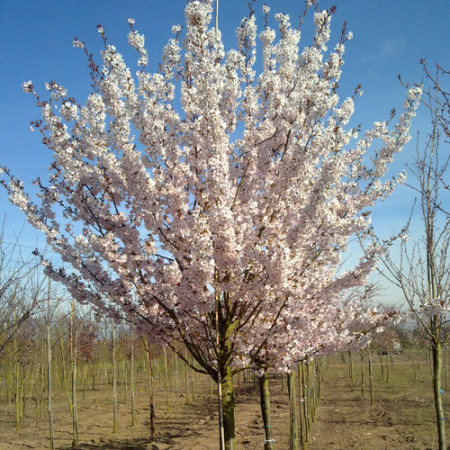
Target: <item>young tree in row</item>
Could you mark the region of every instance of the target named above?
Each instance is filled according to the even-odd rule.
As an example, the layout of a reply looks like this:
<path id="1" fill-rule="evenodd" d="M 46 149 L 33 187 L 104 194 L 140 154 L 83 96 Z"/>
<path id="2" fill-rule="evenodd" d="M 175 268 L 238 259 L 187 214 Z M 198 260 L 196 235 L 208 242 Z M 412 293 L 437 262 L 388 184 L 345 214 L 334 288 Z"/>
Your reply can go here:
<path id="1" fill-rule="evenodd" d="M 392 191 L 396 180 L 381 181 L 393 157 L 409 139 L 409 127 L 421 89 L 411 89 L 395 128 L 390 132 L 387 122 L 378 122 L 360 138 L 358 130 L 346 128 L 354 109 L 353 97 L 339 101 L 338 88 L 345 43 L 352 36 L 344 31 L 333 51 L 327 52 L 332 11 L 314 12 L 315 34 L 313 44 L 300 51 L 300 32 L 292 28 L 287 15 L 277 14 L 278 33 L 269 26 L 269 9 L 265 6 L 266 26 L 259 36 L 262 46 L 262 72 L 256 76 L 257 28 L 253 11 L 240 23 L 237 47 L 225 53 L 219 31 L 210 28 L 213 4 L 209 1 L 190 1 L 186 7 L 186 26 L 180 43 L 182 27 L 174 27 L 175 36 L 166 46 L 158 73 L 145 72 L 148 61 L 143 36 L 133 29 L 134 20 L 130 19 L 129 43 L 139 51 L 141 68 L 134 79 L 117 48 L 107 44 L 103 28 L 98 29 L 105 42 L 102 67 L 97 66 L 82 42 L 75 40 L 73 45 L 83 48 L 89 59 L 94 89 L 83 108 L 56 82 L 47 83 L 52 98 L 42 101 L 29 81 L 22 88 L 36 97 L 44 118 L 33 123 L 54 155 L 48 187 L 37 179 L 42 202 L 39 206 L 25 193 L 22 183 L 4 167 L 5 186 L 13 203 L 24 210 L 30 223 L 46 234 L 49 243 L 65 262 L 64 268 L 45 262 L 48 275 L 65 284 L 75 299 L 92 303 L 99 312 L 132 320 L 176 349 L 174 339 L 183 342 L 202 370 L 212 376 L 223 390 L 223 413 L 226 449 L 235 447 L 232 375 L 256 359 L 284 317 L 288 326 L 294 326 L 298 303 L 315 304 L 321 277 L 329 283 L 324 301 L 335 298 L 340 290 L 364 284 L 380 250 L 376 247 L 352 269 L 335 280 L 335 269 L 351 236 L 365 234 L 370 222 L 369 208 Z M 367 152 L 378 143 L 368 164 Z"/>
<path id="2" fill-rule="evenodd" d="M 431 82 L 431 88 L 423 100 L 430 113 L 431 121 L 431 132 L 423 148 L 419 148 L 413 166 L 409 168 L 417 181 L 409 186 L 417 193 L 417 200 L 424 228 L 422 238 L 412 243 L 408 242 L 407 234 L 410 224 L 403 230 L 399 258 L 389 254 L 384 260 L 384 275 L 401 289 L 410 311 L 411 316 L 420 324 L 425 338 L 429 341 L 432 350 L 434 399 L 439 443 L 439 449 L 446 449 L 445 418 L 442 400 L 441 376 L 442 370 L 442 348 L 449 340 L 444 326 L 449 322 L 450 302 L 449 294 L 450 284 L 450 216 L 447 205 L 449 204 L 448 168 L 450 163 L 448 152 L 442 152 L 441 145 L 448 145 L 450 108 L 449 101 L 449 93 L 445 90 L 441 79 L 431 77 L 424 62 L 427 80 Z M 444 76 L 444 81 L 448 80 L 448 72 L 438 66 L 438 75 Z"/>

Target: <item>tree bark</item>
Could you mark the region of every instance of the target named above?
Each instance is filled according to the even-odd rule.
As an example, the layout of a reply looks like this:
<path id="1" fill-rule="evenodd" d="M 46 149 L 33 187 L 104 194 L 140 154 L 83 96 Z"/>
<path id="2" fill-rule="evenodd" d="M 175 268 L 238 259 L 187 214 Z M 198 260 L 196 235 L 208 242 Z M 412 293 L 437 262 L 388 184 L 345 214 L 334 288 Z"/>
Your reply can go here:
<path id="1" fill-rule="evenodd" d="M 188 371 L 188 367 L 186 362 L 184 362 L 184 374 L 185 394 L 185 404 L 188 405 L 189 403 L 189 390 Z M 187 358 L 187 353 L 185 349 L 184 355 L 185 361 Z"/>
<path id="2" fill-rule="evenodd" d="M 386 367 L 386 383 L 389 383 L 390 367 L 390 353 L 389 349 L 387 349 L 386 362 L 387 360 Z"/>
<path id="3" fill-rule="evenodd" d="M 369 378 L 370 391 L 371 399 L 371 403 L 372 407 L 375 403 L 374 396 L 373 375 L 373 371 L 371 354 L 370 347 L 368 347 L 368 358 Z"/>
<path id="4" fill-rule="evenodd" d="M 306 447 L 306 421 L 304 408 L 305 402 L 305 396 L 303 386 L 303 374 L 302 372 L 303 364 L 301 361 L 297 367 L 297 381 L 299 393 L 298 395 L 299 399 L 299 410 L 300 440 L 302 448 L 305 449 Z"/>
<path id="5" fill-rule="evenodd" d="M 307 372 L 307 365 L 303 362 L 301 362 L 302 382 L 302 395 L 303 401 L 301 407 L 303 407 L 303 422 L 304 426 L 302 438 L 302 442 L 304 442 L 306 448 L 306 443 L 308 442 L 311 423 L 311 420 L 308 412 L 309 410 L 309 399 L 308 390 L 307 386 L 309 385 L 309 380 L 307 380 L 308 373 Z"/>
<path id="6" fill-rule="evenodd" d="M 288 374 L 288 387 L 289 393 L 290 415 L 290 436 L 289 440 L 290 446 L 290 450 L 300 450 L 299 444 L 297 424 L 297 411 L 296 404 L 295 381 L 295 373 L 294 371 Z"/>
<path id="7" fill-rule="evenodd" d="M 64 335 L 62 327 L 60 329 L 60 347 L 62 371 L 61 387 L 63 387 L 66 393 L 69 409 L 72 416 L 73 416 L 73 406 L 72 402 L 71 395 L 68 383 L 66 367 L 65 356 L 64 357 L 65 352 L 63 335 Z"/>
<path id="8" fill-rule="evenodd" d="M 361 369 L 361 391 L 362 399 L 364 402 L 365 398 L 365 383 L 364 364 L 364 358 L 362 350 L 361 352 L 360 350 Z"/>
<path id="9" fill-rule="evenodd" d="M 14 367 L 15 389 L 15 406 L 16 426 L 16 430 L 20 430 L 20 367 L 18 359 L 17 352 L 16 336 L 14 334 L 13 341 L 13 352 L 15 356 L 14 361 Z"/>
<path id="10" fill-rule="evenodd" d="M 131 331 L 131 344 L 130 367 L 130 381 L 131 403 L 131 411 L 132 415 L 131 426 L 133 427 L 137 425 L 136 413 L 135 390 L 135 385 L 134 374 L 135 370 L 134 365 L 134 330 L 132 326 Z"/>
<path id="11" fill-rule="evenodd" d="M 152 364 L 152 360 L 151 349 L 148 342 L 146 338 L 141 337 L 146 351 L 148 356 L 148 365 L 147 369 L 148 381 L 149 405 L 149 414 L 150 436 L 150 442 L 153 442 L 155 438 L 155 415 L 153 397 L 153 381 Z"/>
<path id="12" fill-rule="evenodd" d="M 354 373 L 353 362 L 353 356 L 351 351 L 348 351 L 349 357 L 349 375 L 351 379 L 352 385 L 353 387 L 355 383 Z"/>
<path id="13" fill-rule="evenodd" d="M 78 446 L 78 431 L 77 408 L 77 337 L 75 319 L 75 304 L 72 298 L 71 323 L 71 341 L 72 375 L 72 411 L 73 433 L 72 447 Z"/>
<path id="14" fill-rule="evenodd" d="M 114 326 L 114 322 L 112 318 L 111 323 L 111 344 L 112 352 L 111 356 L 112 360 L 112 372 L 113 394 L 113 433 L 118 433 L 118 415 L 117 392 L 117 378 L 116 357 L 115 353 L 116 349 L 115 347 Z"/>
<path id="15" fill-rule="evenodd" d="M 53 413 L 52 398 L 53 394 L 52 377 L 52 352 L 51 337 L 50 314 L 48 318 L 47 329 L 47 376 L 48 408 L 49 429 L 50 441 L 50 449 L 53 450 L 54 448 L 54 438 L 53 417 Z"/>
<path id="16" fill-rule="evenodd" d="M 235 430 L 234 407 L 234 403 L 233 382 L 231 368 L 226 367 L 221 377 L 222 399 L 223 422 L 225 443 L 225 450 L 235 450 L 236 448 Z"/>
<path id="17" fill-rule="evenodd" d="M 263 376 L 259 377 L 260 397 L 260 402 L 263 422 L 265 437 L 264 450 L 273 450 L 273 442 L 271 424 L 271 408 L 270 401 L 269 378 L 269 374 L 267 369 Z"/>
<path id="18" fill-rule="evenodd" d="M 167 353 L 165 345 L 163 348 L 164 368 L 164 380 L 166 396 L 166 400 L 167 412 L 171 411 L 170 410 L 170 405 L 169 384 L 169 377 L 167 359 Z"/>
<path id="19" fill-rule="evenodd" d="M 434 397 L 439 443 L 439 450 L 446 450 L 445 421 L 444 412 L 442 402 L 441 382 L 442 362 L 442 350 L 441 343 L 438 341 L 433 343 L 432 347 L 433 367 L 433 379 Z"/>
<path id="20" fill-rule="evenodd" d="M 444 360 L 443 365 L 444 363 L 445 379 L 445 391 L 449 390 L 448 389 L 448 366 L 447 361 L 448 363 L 448 358 L 447 347 L 445 347 L 444 350 Z"/>

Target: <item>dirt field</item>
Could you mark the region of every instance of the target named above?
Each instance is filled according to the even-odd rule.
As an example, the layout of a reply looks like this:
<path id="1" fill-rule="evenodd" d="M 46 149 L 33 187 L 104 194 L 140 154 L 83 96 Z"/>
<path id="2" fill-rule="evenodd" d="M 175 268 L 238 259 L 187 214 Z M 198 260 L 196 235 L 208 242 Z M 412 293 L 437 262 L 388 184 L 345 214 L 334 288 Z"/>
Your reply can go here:
<path id="1" fill-rule="evenodd" d="M 395 355 L 391 369 L 389 383 L 381 379 L 381 369 L 379 361 L 374 365 L 375 405 L 371 407 L 367 373 L 366 399 L 362 401 L 361 388 L 361 375 L 358 359 L 355 355 L 355 383 L 353 387 L 348 374 L 348 366 L 339 358 L 330 361 L 323 383 L 321 400 L 308 449 L 432 449 L 437 447 L 429 369 L 426 360 L 422 361 L 415 381 L 411 362 L 406 355 Z M 124 386 L 119 386 L 119 433 L 112 434 L 112 399 L 110 387 L 106 386 L 97 391 L 87 391 L 85 399 L 79 394 L 78 404 L 80 449 L 156 449 L 202 450 L 218 448 L 217 411 L 215 394 L 210 395 L 209 379 L 199 377 L 196 386 L 196 400 L 187 406 L 184 395 L 180 397 L 180 407 L 173 392 L 170 411 L 167 410 L 164 386 L 155 378 L 156 442 L 152 444 L 148 439 L 148 399 L 143 374 L 137 388 L 138 426 L 131 428 L 130 398 L 125 402 Z M 27 407 L 22 428 L 17 432 L 14 423 L 14 404 L 8 405 L 2 403 L 0 407 L 0 450 L 31 448 L 38 449 L 48 448 L 46 408 L 43 407 L 39 427 L 35 425 L 35 406 L 31 402 Z M 264 440 L 257 394 L 252 377 L 244 381 L 240 378 L 241 387 L 236 406 L 236 424 L 238 448 L 262 449 Z M 288 400 L 286 382 L 282 387 L 281 378 L 271 380 L 273 427 L 276 449 L 288 449 Z M 71 449 L 71 420 L 66 397 L 58 396 L 55 400 L 54 424 L 56 449 Z M 445 398 L 445 409 L 450 404 Z"/>

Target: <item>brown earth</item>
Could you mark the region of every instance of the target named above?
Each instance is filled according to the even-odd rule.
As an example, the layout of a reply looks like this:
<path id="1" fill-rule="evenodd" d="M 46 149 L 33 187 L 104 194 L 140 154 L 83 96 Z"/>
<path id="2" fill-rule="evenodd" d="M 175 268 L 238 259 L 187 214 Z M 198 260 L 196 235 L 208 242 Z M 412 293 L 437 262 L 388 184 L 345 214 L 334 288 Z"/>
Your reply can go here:
<path id="1" fill-rule="evenodd" d="M 374 368 L 375 405 L 371 406 L 367 372 L 366 377 L 366 398 L 362 400 L 360 367 L 355 365 L 355 383 L 353 387 L 348 374 L 348 366 L 340 358 L 333 359 L 330 363 L 322 385 L 322 394 L 317 416 L 308 445 L 308 449 L 366 449 L 370 450 L 387 449 L 432 449 L 437 447 L 429 367 L 426 361 L 422 361 L 415 381 L 411 362 L 406 355 L 395 355 L 389 383 L 381 379 L 381 367 L 379 361 Z M 125 400 L 125 385 L 119 385 L 119 432 L 112 434 L 112 404 L 111 387 L 105 384 L 101 390 L 86 392 L 85 400 L 79 392 L 78 408 L 80 449 L 98 449 L 195 450 L 218 449 L 218 416 L 215 396 L 210 390 L 210 384 L 207 378 L 199 376 L 196 383 L 196 399 L 186 405 L 186 397 L 181 393 L 178 406 L 175 394 L 171 392 L 170 407 L 168 412 L 163 382 L 155 378 L 156 442 L 149 443 L 148 418 L 149 412 L 147 391 L 145 385 L 145 374 L 141 374 L 137 386 L 137 404 L 138 426 L 131 428 L 130 396 Z M 0 450 L 32 448 L 37 449 L 49 448 L 46 407 L 42 407 L 42 415 L 36 427 L 34 403 L 30 401 L 26 408 L 21 430 L 15 430 L 14 413 L 14 404 L 0 404 Z M 264 439 L 256 386 L 251 376 L 244 381 L 242 374 L 239 381 L 240 387 L 236 401 L 236 427 L 238 448 L 249 449 L 262 449 Z M 271 379 L 273 428 L 276 449 L 288 449 L 288 400 L 286 383 L 280 377 Z M 55 398 L 54 424 L 56 449 L 70 449 L 72 440 L 72 425 L 67 400 L 62 394 Z M 448 410 L 449 403 L 445 398 L 445 406 Z"/>

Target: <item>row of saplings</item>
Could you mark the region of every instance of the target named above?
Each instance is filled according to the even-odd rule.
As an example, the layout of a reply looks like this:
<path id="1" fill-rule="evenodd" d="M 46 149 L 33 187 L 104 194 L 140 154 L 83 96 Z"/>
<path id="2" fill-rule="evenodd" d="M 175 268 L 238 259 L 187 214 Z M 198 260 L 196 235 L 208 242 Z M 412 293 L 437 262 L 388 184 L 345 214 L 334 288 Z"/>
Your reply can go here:
<path id="1" fill-rule="evenodd" d="M 150 346 L 144 336 L 136 336 L 133 330 L 117 326 L 110 322 L 103 326 L 89 320 L 78 318 L 67 323 L 64 318 L 56 318 L 46 339 L 39 339 L 39 323 L 30 324 L 27 331 L 16 335 L 1 358 L 0 375 L 4 382 L 4 397 L 9 405 L 14 399 L 16 428 L 20 429 L 27 406 L 35 400 L 35 424 L 39 425 L 42 409 L 47 403 L 51 412 L 52 400 L 58 394 L 66 399 L 73 419 L 73 446 L 78 445 L 77 393 L 85 398 L 87 389 L 95 390 L 103 385 L 112 385 L 113 411 L 113 433 L 118 431 L 118 385 L 124 386 L 125 399 L 131 398 L 131 425 L 136 425 L 136 376 L 143 373 L 148 384 L 149 402 L 149 440 L 155 440 L 155 410 L 153 396 L 153 378 L 157 377 L 164 386 L 167 406 L 170 411 L 170 389 L 174 387 L 179 408 L 180 395 L 184 395 L 187 404 L 195 398 L 197 375 L 195 363 L 185 351 L 181 353 L 182 359 L 166 349 Z M 326 360 L 313 360 L 300 363 L 296 370 L 287 375 L 290 410 L 289 414 L 290 448 L 306 447 L 319 400 L 321 382 L 326 366 Z M 259 382 L 260 403 L 265 436 L 265 449 L 272 449 L 275 437 L 272 432 L 270 409 L 269 375 L 266 371 L 262 376 L 255 377 Z M 367 359 L 371 402 L 374 404 L 372 359 L 370 346 L 361 354 L 361 384 L 364 398 L 365 383 L 363 359 Z M 353 355 L 349 351 L 347 359 L 349 366 L 349 375 L 354 383 Z M 53 416 L 50 423 L 50 447 L 54 448 Z M 389 353 L 386 358 L 385 377 L 389 379 Z M 212 382 L 209 376 L 210 393 L 212 393 Z M 237 379 L 238 386 L 241 378 L 238 374 Z"/>
<path id="2" fill-rule="evenodd" d="M 144 336 L 135 336 L 133 330 L 110 323 L 99 324 L 92 320 L 73 316 L 69 317 L 56 317 L 46 326 L 35 320 L 28 322 L 28 326 L 16 334 L 0 357 L 0 374 L 3 397 L 8 405 L 15 406 L 15 426 L 18 431 L 23 425 L 26 411 L 32 408 L 36 427 L 41 425 L 43 408 L 49 411 L 50 448 L 55 448 L 53 402 L 58 396 L 66 401 L 71 414 L 73 425 L 73 447 L 79 445 L 78 428 L 78 395 L 84 400 L 88 390 L 95 391 L 106 385 L 112 387 L 113 433 L 118 432 L 118 386 L 124 386 L 124 399 L 131 398 L 131 426 L 136 425 L 136 376 L 145 375 L 149 397 L 149 440 L 156 440 L 153 378 L 157 377 L 164 386 L 167 406 L 170 411 L 170 388 L 175 388 L 178 407 L 180 400 L 180 395 L 184 395 L 187 404 L 195 399 L 197 376 L 195 361 L 184 351 L 180 352 L 182 358 L 164 348 L 152 347 Z M 325 364 L 322 359 L 301 362 L 295 371 L 287 375 L 290 407 L 290 447 L 306 446 L 317 407 Z M 274 441 L 270 417 L 269 373 L 253 378 L 259 381 L 260 402 L 265 433 L 265 449 L 271 449 Z M 209 377 L 210 394 L 213 390 L 211 378 Z M 240 374 L 234 380 L 240 383 Z"/>

